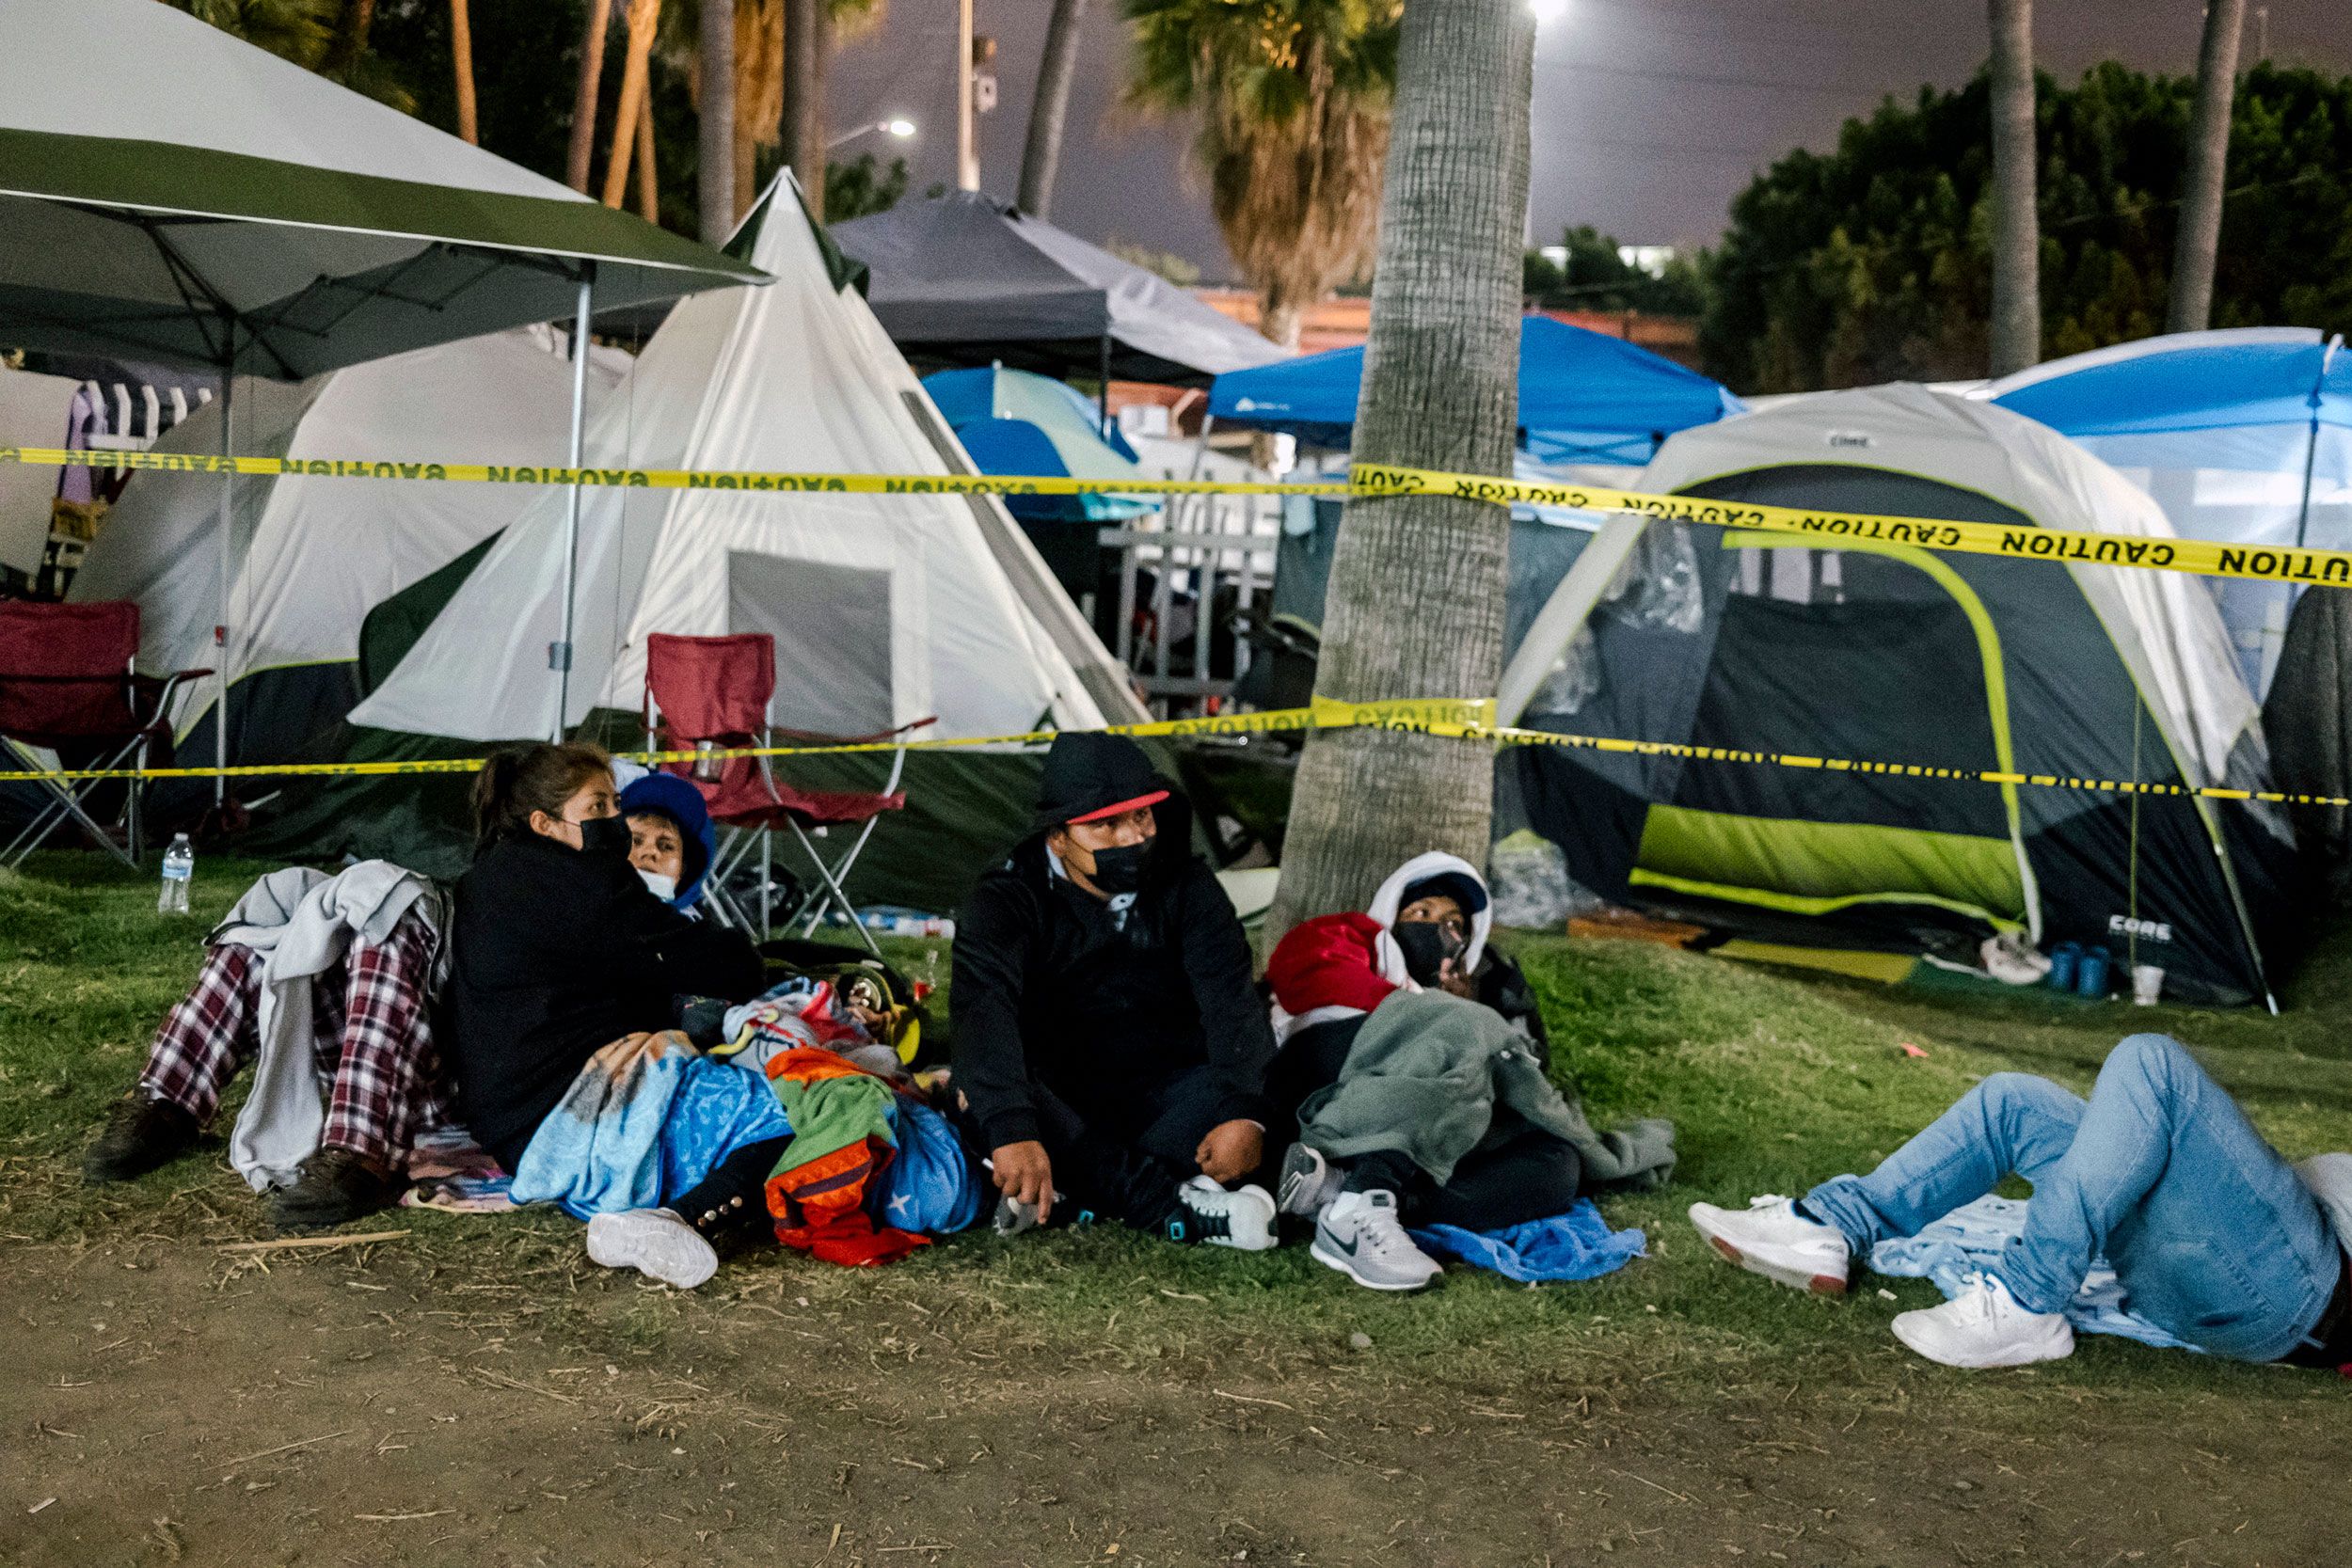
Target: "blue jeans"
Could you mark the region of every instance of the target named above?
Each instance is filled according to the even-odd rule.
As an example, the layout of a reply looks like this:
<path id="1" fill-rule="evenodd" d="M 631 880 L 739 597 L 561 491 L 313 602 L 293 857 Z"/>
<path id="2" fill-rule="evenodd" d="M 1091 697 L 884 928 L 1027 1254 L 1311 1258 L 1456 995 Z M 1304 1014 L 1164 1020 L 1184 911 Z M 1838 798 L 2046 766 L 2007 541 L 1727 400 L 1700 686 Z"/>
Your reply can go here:
<path id="1" fill-rule="evenodd" d="M 1859 1255 L 1883 1237 L 1908 1237 L 2015 1173 L 2035 1188 L 2023 1236 L 2010 1243 L 1996 1272 L 2018 1302 L 2031 1311 L 2059 1312 L 2072 1301 L 2096 1258 L 2106 1257 L 2126 1292 L 2126 1306 L 2174 1335 L 2217 1354 L 2251 1362 L 2274 1361 L 2291 1352 L 2315 1326 L 2344 1272 L 2344 1256 L 2311 1192 L 2176 1040 L 2145 1033 L 2126 1038 L 2106 1059 L 2088 1102 L 2044 1079 L 2012 1072 L 1990 1076 L 1867 1177 L 1841 1176 L 1815 1189 L 1804 1201 L 1808 1212 L 1841 1230 Z"/>

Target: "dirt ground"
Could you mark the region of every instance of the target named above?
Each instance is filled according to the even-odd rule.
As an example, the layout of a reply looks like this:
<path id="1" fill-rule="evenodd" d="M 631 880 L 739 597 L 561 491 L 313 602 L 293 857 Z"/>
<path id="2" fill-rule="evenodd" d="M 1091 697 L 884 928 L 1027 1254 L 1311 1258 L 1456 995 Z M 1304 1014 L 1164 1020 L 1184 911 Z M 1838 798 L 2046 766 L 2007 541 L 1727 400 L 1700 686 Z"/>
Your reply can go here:
<path id="1" fill-rule="evenodd" d="M 1286 1335 L 1137 1275 L 1099 1333 L 1022 1319 L 1022 1282 L 980 1261 L 920 1259 L 883 1275 L 736 1267 L 691 1299 L 592 1270 L 556 1246 L 516 1246 L 512 1278 L 438 1262 L 433 1236 L 326 1252 L 242 1253 L 180 1236 L 70 1243 L 1 1241 L 0 1562 L 51 1565 L 140 1563 L 565 1564 L 729 1562 L 839 1564 L 1154 1563 L 2197 1563 L 2308 1565 L 2344 1561 L 2347 1426 L 2343 1407 L 2298 1397 L 2248 1412 L 2245 1389 L 2150 1401 L 2048 1387 L 2019 1420 L 2015 1377 L 1992 1420 L 1968 1385 L 1912 1367 L 1869 1386 L 1694 1386 L 1689 1368 L 1638 1354 L 1585 1366 L 1391 1361 L 1371 1338 Z M 2195 1434 L 2213 1418 L 2229 1421 L 2225 1462 Z"/>

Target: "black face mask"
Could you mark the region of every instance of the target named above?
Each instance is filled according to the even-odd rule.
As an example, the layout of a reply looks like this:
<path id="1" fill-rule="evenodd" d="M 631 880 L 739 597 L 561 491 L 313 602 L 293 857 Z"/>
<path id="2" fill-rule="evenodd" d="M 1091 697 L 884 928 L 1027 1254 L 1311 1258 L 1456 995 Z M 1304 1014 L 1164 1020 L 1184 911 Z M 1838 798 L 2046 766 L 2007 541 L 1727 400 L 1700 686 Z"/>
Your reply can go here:
<path id="1" fill-rule="evenodd" d="M 1150 839 L 1136 844 L 1106 847 L 1092 851 L 1094 866 L 1088 879 L 1105 895 L 1116 895 L 1139 892 L 1153 846 Z"/>
<path id="2" fill-rule="evenodd" d="M 1415 981 L 1425 986 L 1437 983 L 1441 967 L 1447 959 L 1456 958 L 1467 949 L 1465 941 L 1446 927 L 1435 923 L 1397 922 L 1391 929 L 1391 934 L 1402 951 L 1408 974 Z"/>
<path id="3" fill-rule="evenodd" d="M 632 834 L 626 817 L 615 816 L 587 819 L 579 823 L 583 852 L 597 856 L 609 856 L 626 860 L 632 848 Z"/>

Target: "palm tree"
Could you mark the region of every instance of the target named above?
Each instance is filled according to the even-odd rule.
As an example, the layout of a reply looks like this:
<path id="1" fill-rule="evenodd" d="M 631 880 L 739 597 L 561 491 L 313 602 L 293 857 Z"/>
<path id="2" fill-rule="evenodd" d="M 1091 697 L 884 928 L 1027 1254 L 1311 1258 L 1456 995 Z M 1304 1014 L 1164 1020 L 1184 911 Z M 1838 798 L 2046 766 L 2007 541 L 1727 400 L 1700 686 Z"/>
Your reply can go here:
<path id="1" fill-rule="evenodd" d="M 310 69 L 318 69 L 333 42 L 341 14 L 340 0 L 171 0 L 172 4 L 203 22 L 265 50 Z"/>
<path id="2" fill-rule="evenodd" d="M 620 208 L 626 192 L 632 152 L 644 117 L 651 55 L 660 20 L 661 0 L 628 0 L 625 65 L 602 198 L 606 207 Z"/>
<path id="3" fill-rule="evenodd" d="M 1041 218 L 1049 217 L 1059 152 L 1062 144 L 1070 91 L 1074 74 L 1087 0 L 1056 0 L 1048 22 L 1037 87 L 1031 107 L 1017 201 L 1021 209 Z"/>
<path id="4" fill-rule="evenodd" d="M 2039 246 L 2036 185 L 2036 82 L 2031 41 L 2031 0 L 1990 0 L 1993 182 L 1991 373 L 1997 378 L 2038 363 L 2041 351 L 2041 313 L 2038 275 Z"/>
<path id="5" fill-rule="evenodd" d="M 588 0 L 583 27 L 581 52 L 567 155 L 565 183 L 584 195 L 589 187 L 605 43 L 610 30 L 611 0 Z"/>
<path id="6" fill-rule="evenodd" d="M 2198 85 L 2189 135 L 2188 157 L 2168 307 L 2168 332 L 2202 331 L 2209 324 L 2230 135 L 2236 63 L 2243 23 L 2244 0 L 2208 0 L 2200 56 Z"/>
<path id="7" fill-rule="evenodd" d="M 478 145 L 480 140 L 471 42 L 469 0 L 450 0 L 457 133 L 467 142 Z"/>
<path id="8" fill-rule="evenodd" d="M 1405 8 L 1364 380 L 1353 447 L 1359 460 L 1507 476 L 1516 425 L 1521 242 L 1527 196 L 1534 23 L 1522 0 L 1413 0 Z M 1449 497 L 1350 499 L 1331 571 L 1318 691 L 1342 700 L 1468 697 L 1495 691 L 1502 656 L 1507 514 L 1496 506 Z M 1443 848 L 1483 864 L 1488 848 L 1494 753 L 1476 741 L 1364 727 L 1311 733 L 1300 760 L 1269 941 L 1306 916 L 1361 907 L 1386 872 L 1422 849 Z"/>
<path id="9" fill-rule="evenodd" d="M 824 85 L 829 39 L 829 9 L 826 0 L 787 0 L 784 44 L 785 57 L 780 129 L 784 160 L 793 168 L 813 218 L 822 222 L 826 130 Z"/>
<path id="10" fill-rule="evenodd" d="M 1295 347 L 1302 309 L 1361 271 L 1375 233 L 1396 71 L 1400 0 L 1125 0 L 1136 45 L 1126 102 L 1140 112 L 1198 112 L 1201 125 L 1194 151 L 1207 175 L 1212 209 L 1237 266 L 1261 293 L 1260 331 L 1276 341 Z"/>
<path id="11" fill-rule="evenodd" d="M 702 237 L 708 245 L 722 245 L 732 231 L 739 209 L 736 204 L 736 0 L 701 0 L 698 12 L 698 55 L 694 81 L 698 119 L 698 201 Z"/>

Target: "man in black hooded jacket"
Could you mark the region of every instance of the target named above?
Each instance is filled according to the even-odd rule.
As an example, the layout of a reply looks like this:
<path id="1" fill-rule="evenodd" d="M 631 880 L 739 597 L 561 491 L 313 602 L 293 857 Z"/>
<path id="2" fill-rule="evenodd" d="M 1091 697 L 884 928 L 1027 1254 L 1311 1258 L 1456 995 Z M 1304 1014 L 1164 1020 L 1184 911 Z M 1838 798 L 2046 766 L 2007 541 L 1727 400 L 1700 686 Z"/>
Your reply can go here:
<path id="1" fill-rule="evenodd" d="M 1034 831 L 979 882 L 958 923 L 951 997 L 955 1081 L 966 1127 L 987 1153 L 1001 1194 L 1000 1228 L 1044 1220 L 1057 1202 L 1182 1240 L 1257 1251 L 1274 1245 L 1275 1205 L 1250 1180 L 1265 1163 L 1266 1072 L 1276 1048 L 1267 1016 L 1254 990 L 1248 937 L 1210 868 L 1189 850 L 1190 808 L 1131 739 L 1100 733 L 1063 733 L 1048 752 Z"/>

